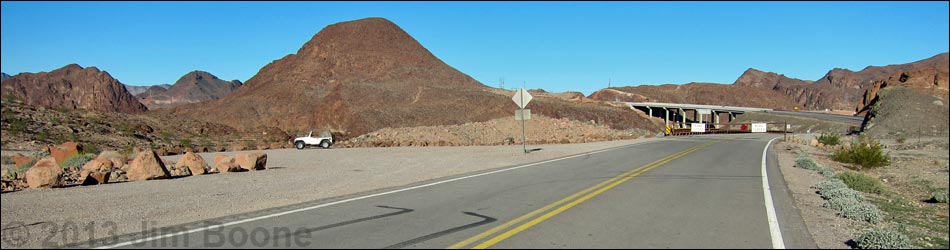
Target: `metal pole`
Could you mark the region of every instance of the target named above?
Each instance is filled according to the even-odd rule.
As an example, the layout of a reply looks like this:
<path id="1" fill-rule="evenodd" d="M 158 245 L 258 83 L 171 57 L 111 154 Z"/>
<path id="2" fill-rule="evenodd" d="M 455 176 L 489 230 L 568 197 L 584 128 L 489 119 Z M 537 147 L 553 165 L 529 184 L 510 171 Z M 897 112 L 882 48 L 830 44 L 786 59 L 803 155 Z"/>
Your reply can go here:
<path id="1" fill-rule="evenodd" d="M 521 102 L 523 106 L 521 109 L 522 115 L 522 125 L 523 145 L 523 149 L 525 154 L 529 153 L 528 152 L 526 148 L 526 142 L 525 121 L 526 119 L 524 109 L 524 98 L 524 94 L 528 92 L 526 91 L 523 86 L 522 91 L 523 91 L 520 96 Z"/>

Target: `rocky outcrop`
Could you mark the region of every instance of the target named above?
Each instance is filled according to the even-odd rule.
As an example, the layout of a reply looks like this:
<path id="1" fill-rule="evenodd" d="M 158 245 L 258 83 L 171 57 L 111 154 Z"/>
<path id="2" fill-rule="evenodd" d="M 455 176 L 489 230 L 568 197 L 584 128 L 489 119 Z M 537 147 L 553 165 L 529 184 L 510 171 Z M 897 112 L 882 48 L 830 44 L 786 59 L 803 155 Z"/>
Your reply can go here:
<path id="1" fill-rule="evenodd" d="M 64 170 L 56 162 L 54 158 L 50 157 L 47 157 L 40 160 L 25 173 L 26 180 L 30 188 L 39 188 L 62 187 L 64 184 L 64 177 L 63 179 Z"/>
<path id="2" fill-rule="evenodd" d="M 225 81 L 207 72 L 201 71 L 192 71 L 183 76 L 173 85 L 168 88 L 163 88 L 155 86 L 142 93 L 135 96 L 151 110 L 172 107 L 190 103 L 195 103 L 216 100 L 221 98 L 229 94 L 243 85 L 239 80 Z"/>
<path id="3" fill-rule="evenodd" d="M 71 64 L 51 72 L 29 73 L 21 73 L 4 81 L 2 85 L 2 98 L 14 98 L 22 100 L 29 105 L 55 109 L 74 110 L 78 109 L 128 113 L 136 113 L 143 112 L 148 109 L 128 92 L 122 84 L 108 73 L 93 67 L 84 68 L 75 64 Z"/>
<path id="4" fill-rule="evenodd" d="M 171 176 L 164 163 L 154 151 L 150 150 L 145 150 L 145 151 L 138 153 L 131 163 L 128 172 L 128 176 L 129 180 L 136 181 L 144 180 L 161 179 L 169 178 Z"/>
<path id="5" fill-rule="evenodd" d="M 11 77 L 11 76 L 5 73 L 0 73 L 0 82 L 4 81 Z"/>
<path id="6" fill-rule="evenodd" d="M 882 81 L 897 82 L 897 81 L 887 79 L 898 77 L 907 72 L 919 72 L 913 73 L 924 78 L 922 82 L 930 83 L 936 78 L 939 83 L 940 71 L 945 72 L 948 67 L 948 53 L 942 53 L 930 58 L 910 63 L 884 66 L 869 66 L 860 71 L 855 72 L 847 69 L 837 68 L 830 70 L 825 76 L 813 82 L 784 77 L 778 74 L 749 69 L 733 83 L 737 86 L 772 90 L 793 99 L 796 103 L 804 109 L 816 110 L 827 109 L 861 111 L 871 99 L 867 98 L 882 87 Z"/>
<path id="7" fill-rule="evenodd" d="M 235 157 L 235 163 L 239 165 L 241 168 L 254 171 L 259 170 L 266 170 L 267 154 L 260 152 L 253 152 L 251 153 L 238 153 Z"/>
<path id="8" fill-rule="evenodd" d="M 920 92 L 932 95 L 946 100 L 950 99 L 950 88 L 948 88 L 948 78 L 950 78 L 950 74 L 947 67 L 936 67 L 912 71 L 896 73 L 885 79 L 874 81 L 874 84 L 866 90 L 860 102 L 856 105 L 855 109 L 858 115 L 865 115 L 868 110 L 877 97 L 880 90 L 890 86 L 899 86 L 917 90 Z"/>

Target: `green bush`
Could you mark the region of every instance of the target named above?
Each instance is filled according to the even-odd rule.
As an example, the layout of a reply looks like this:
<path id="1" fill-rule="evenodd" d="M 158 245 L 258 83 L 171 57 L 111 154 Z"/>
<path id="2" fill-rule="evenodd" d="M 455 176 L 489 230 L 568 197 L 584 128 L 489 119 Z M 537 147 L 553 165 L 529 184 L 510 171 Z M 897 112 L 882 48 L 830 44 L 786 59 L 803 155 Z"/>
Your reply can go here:
<path id="1" fill-rule="evenodd" d="M 823 190 L 819 192 L 822 198 L 827 199 L 833 199 L 840 198 L 853 199 L 859 201 L 864 201 L 865 199 L 863 195 L 856 191 L 850 188 L 844 187 L 846 188 L 829 189 Z"/>
<path id="2" fill-rule="evenodd" d="M 880 223 L 882 221 L 883 217 L 877 207 L 870 204 L 859 203 L 849 206 L 845 206 L 839 211 L 841 211 L 840 215 L 845 218 L 862 221 L 868 222 L 874 224 Z"/>
<path id="3" fill-rule="evenodd" d="M 817 171 L 821 169 L 821 166 L 812 159 L 805 154 L 801 153 L 800 153 L 798 157 L 796 158 L 796 162 L 795 167 Z"/>
<path id="4" fill-rule="evenodd" d="M 821 206 L 824 207 L 829 208 L 840 211 L 844 210 L 846 207 L 850 207 L 860 205 L 861 201 L 852 197 L 834 197 L 836 198 L 827 199 L 825 203 Z"/>
<path id="5" fill-rule="evenodd" d="M 888 155 L 884 154 L 882 145 L 877 141 L 865 136 L 861 136 L 859 141 L 847 148 L 843 148 L 838 150 L 832 154 L 832 158 L 837 161 L 845 163 L 855 164 L 860 166 L 864 169 L 874 168 L 886 166 L 890 164 L 890 160 Z"/>
<path id="6" fill-rule="evenodd" d="M 839 145 L 840 143 L 840 136 L 836 134 L 827 134 L 822 133 L 817 139 L 819 142 L 824 144 L 825 145 L 830 146 Z"/>
<path id="7" fill-rule="evenodd" d="M 827 167 L 825 167 L 820 170 L 819 170 L 822 175 L 826 177 L 831 178 L 835 177 L 837 173 L 836 172 L 834 169 Z"/>
<path id="8" fill-rule="evenodd" d="M 62 164 L 60 165 L 64 168 L 68 168 L 73 167 L 80 168 L 89 161 L 95 158 L 97 156 L 94 154 L 78 154 L 64 160 Z"/>
<path id="9" fill-rule="evenodd" d="M 39 151 L 40 152 L 35 152 L 30 155 L 33 158 L 41 159 L 42 158 L 48 157 L 51 155 L 47 152 Z"/>
<path id="10" fill-rule="evenodd" d="M 849 171 L 836 175 L 835 178 L 841 180 L 849 187 L 856 190 L 868 193 L 881 194 L 885 189 L 882 183 L 877 179 L 862 173 L 853 171 Z"/>
<path id="11" fill-rule="evenodd" d="M 838 189 L 848 188 L 848 187 L 843 181 L 836 179 L 829 179 L 824 181 L 820 182 L 815 185 L 815 188 L 819 190 L 819 193 L 824 192 L 827 190 Z"/>
<path id="12" fill-rule="evenodd" d="M 858 249 L 907 249 L 911 248 L 911 243 L 908 237 L 894 230 L 873 228 L 864 232 L 854 240 Z"/>
<path id="13" fill-rule="evenodd" d="M 944 203 L 948 203 L 948 189 L 938 189 L 932 193 L 932 196 L 931 201 L 935 202 Z"/>

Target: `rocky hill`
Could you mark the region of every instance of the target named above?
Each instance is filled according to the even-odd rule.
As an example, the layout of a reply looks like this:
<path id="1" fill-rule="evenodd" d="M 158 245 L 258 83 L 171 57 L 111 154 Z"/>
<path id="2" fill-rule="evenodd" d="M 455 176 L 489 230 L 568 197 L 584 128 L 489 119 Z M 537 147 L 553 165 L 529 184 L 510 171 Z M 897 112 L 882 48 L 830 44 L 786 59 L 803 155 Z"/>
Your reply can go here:
<path id="1" fill-rule="evenodd" d="M 55 109 L 72 110 L 80 109 L 113 112 L 136 113 L 148 110 L 135 97 L 128 93 L 123 84 L 106 72 L 93 67 L 84 68 L 76 64 L 71 64 L 51 72 L 29 73 L 21 73 L 4 81 L 2 87 L 2 97 L 18 99 L 29 105 L 38 106 Z"/>
<path id="2" fill-rule="evenodd" d="M 862 70 L 857 72 L 839 68 L 833 69 L 820 79 L 813 82 L 790 78 L 773 73 L 767 73 L 752 69 L 747 70 L 734 84 L 738 86 L 772 90 L 787 96 L 794 100 L 805 109 L 817 110 L 826 109 L 860 111 L 866 106 L 865 93 L 881 81 L 906 72 L 936 72 L 934 73 L 945 72 L 948 67 L 948 53 L 942 53 L 930 58 L 911 63 L 883 66 L 869 66 Z M 925 85 L 930 80 L 919 78 L 926 82 L 910 85 Z"/>
<path id="3" fill-rule="evenodd" d="M 502 95 L 441 61 L 395 24 L 383 18 L 368 18 L 329 25 L 315 35 L 294 54 L 288 55 L 265 66 L 243 86 L 224 98 L 199 105 L 186 105 L 171 109 L 168 113 L 222 123 L 239 128 L 261 124 L 277 127 L 292 134 L 311 129 L 330 129 L 350 137 L 385 128 L 445 125 L 481 122 L 512 115 L 516 107 L 509 96 Z M 634 117 L 628 109 L 595 104 L 577 104 L 555 97 L 539 98 L 529 105 L 534 113 L 556 118 L 564 117 L 582 121 L 599 121 L 618 128 L 651 127 L 650 123 Z"/>
<path id="4" fill-rule="evenodd" d="M 5 73 L 0 73 L 1 74 L 3 75 L 0 75 L 0 82 L 4 81 L 11 77 L 11 76 Z"/>
<path id="5" fill-rule="evenodd" d="M 151 110 L 162 108 L 167 108 L 189 103 L 195 103 L 216 100 L 229 94 L 244 84 L 237 80 L 228 81 L 222 80 L 215 76 L 207 72 L 197 70 L 188 73 L 183 76 L 173 85 L 167 88 L 160 86 L 153 86 L 149 88 L 144 92 L 135 96 Z"/>
<path id="6" fill-rule="evenodd" d="M 87 146 L 102 150 L 119 150 L 130 151 L 132 147 L 157 149 L 162 154 L 172 154 L 188 150 L 198 152 L 230 149 L 272 147 L 290 147 L 290 136 L 277 130 L 244 132 L 219 124 L 163 115 L 151 112 L 132 114 L 86 110 L 56 110 L 28 105 L 20 100 L 10 99 L 0 99 L 0 106 L 2 114 L 0 118 L 0 141 L 3 149 L 26 150 L 39 150 L 48 145 L 57 145 L 67 141 L 79 142 Z"/>
<path id="7" fill-rule="evenodd" d="M 759 107 L 790 110 L 795 106 L 795 102 L 789 98 L 769 90 L 743 87 L 734 85 L 709 83 L 689 83 L 681 85 L 668 84 L 662 85 L 644 85 L 632 87 L 616 87 L 598 90 L 587 97 L 591 99 L 604 101 L 653 102 L 679 103 L 718 105 L 752 107 Z"/>
<path id="8" fill-rule="evenodd" d="M 876 96 L 867 108 L 866 117 L 861 127 L 864 132 L 876 137 L 910 138 L 918 136 L 947 136 L 950 129 L 950 103 L 945 95 L 941 97 L 920 89 L 906 86 L 891 86 L 883 88 L 876 92 Z"/>
<path id="9" fill-rule="evenodd" d="M 169 84 L 159 84 L 157 85 L 143 86 L 125 85 L 125 87 L 128 91 L 128 92 L 134 96 L 145 92 L 150 88 L 154 87 L 158 87 L 166 90 L 172 86 Z"/>

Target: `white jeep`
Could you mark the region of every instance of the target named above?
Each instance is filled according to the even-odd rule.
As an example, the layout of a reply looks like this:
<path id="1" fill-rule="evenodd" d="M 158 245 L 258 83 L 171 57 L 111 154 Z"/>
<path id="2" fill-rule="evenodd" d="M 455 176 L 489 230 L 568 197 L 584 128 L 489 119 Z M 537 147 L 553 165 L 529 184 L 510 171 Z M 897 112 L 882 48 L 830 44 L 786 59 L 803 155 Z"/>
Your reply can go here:
<path id="1" fill-rule="evenodd" d="M 308 146 L 317 145 L 322 148 L 329 148 L 334 142 L 332 134 L 327 131 L 322 132 L 319 137 L 313 137 L 313 131 L 311 130 L 307 136 L 303 137 L 298 137 L 294 139 L 294 144 L 297 149 L 303 149 Z"/>

